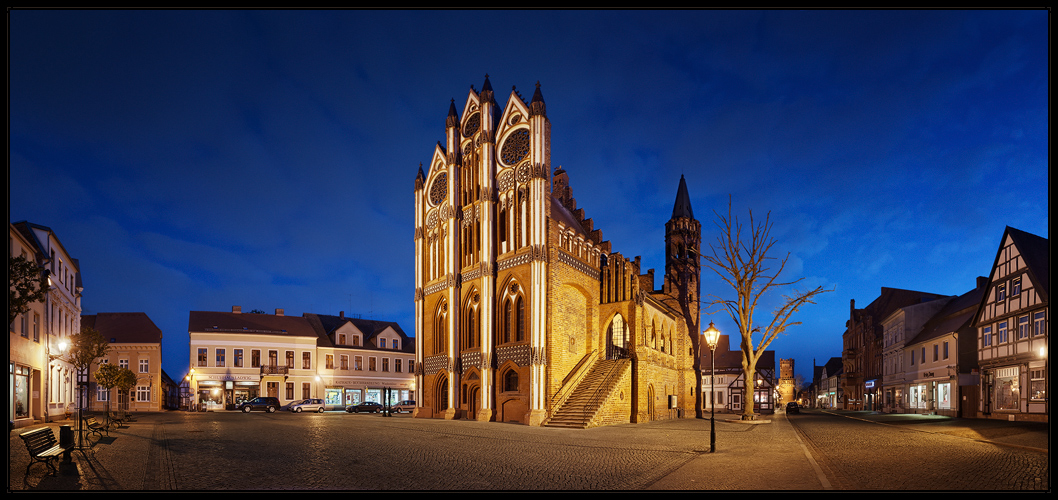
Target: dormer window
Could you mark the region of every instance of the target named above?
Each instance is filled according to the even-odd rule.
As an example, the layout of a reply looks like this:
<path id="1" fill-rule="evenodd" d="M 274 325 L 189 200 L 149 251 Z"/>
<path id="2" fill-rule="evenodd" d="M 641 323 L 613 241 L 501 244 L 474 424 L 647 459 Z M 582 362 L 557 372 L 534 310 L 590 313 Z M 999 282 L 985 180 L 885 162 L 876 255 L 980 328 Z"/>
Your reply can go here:
<path id="1" fill-rule="evenodd" d="M 381 348 L 385 348 L 386 346 L 386 339 L 380 339 L 379 342 L 379 347 Z"/>
<path id="2" fill-rule="evenodd" d="M 339 334 L 339 339 L 338 344 L 341 345 L 345 345 L 346 343 L 346 335 L 344 334 Z"/>
<path id="3" fill-rule="evenodd" d="M 360 340 L 360 336 L 358 335 L 353 335 L 352 340 L 352 345 L 358 347 L 361 345 Z"/>

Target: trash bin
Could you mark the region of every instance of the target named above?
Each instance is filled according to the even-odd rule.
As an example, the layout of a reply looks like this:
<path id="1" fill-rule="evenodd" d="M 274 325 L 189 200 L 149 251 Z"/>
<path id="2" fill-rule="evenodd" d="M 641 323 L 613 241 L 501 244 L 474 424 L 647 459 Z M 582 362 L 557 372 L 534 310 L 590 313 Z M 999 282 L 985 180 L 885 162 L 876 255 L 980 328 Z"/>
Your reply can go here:
<path id="1" fill-rule="evenodd" d="M 63 448 L 63 463 L 68 464 L 71 462 L 71 452 L 75 446 L 75 436 L 73 428 L 68 424 L 60 425 L 59 434 L 59 443 L 61 448 Z"/>

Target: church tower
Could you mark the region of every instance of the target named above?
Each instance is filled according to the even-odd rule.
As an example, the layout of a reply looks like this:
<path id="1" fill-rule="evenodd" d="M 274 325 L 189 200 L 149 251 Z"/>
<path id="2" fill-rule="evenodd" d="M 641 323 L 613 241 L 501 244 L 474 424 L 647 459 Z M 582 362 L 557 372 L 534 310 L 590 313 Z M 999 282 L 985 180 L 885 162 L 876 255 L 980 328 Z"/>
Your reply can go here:
<path id="1" fill-rule="evenodd" d="M 666 224 L 666 257 L 663 287 L 664 293 L 679 300 L 682 307 L 685 303 L 688 309 L 684 312 L 692 318 L 699 318 L 701 225 L 694 217 L 685 179 L 681 174 L 671 219 Z"/>

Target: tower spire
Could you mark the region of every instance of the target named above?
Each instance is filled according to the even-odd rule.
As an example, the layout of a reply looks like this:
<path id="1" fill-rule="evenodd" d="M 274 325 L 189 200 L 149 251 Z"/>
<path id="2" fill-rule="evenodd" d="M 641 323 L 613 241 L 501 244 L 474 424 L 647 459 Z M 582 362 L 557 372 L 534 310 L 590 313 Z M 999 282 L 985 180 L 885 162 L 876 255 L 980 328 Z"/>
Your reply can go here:
<path id="1" fill-rule="evenodd" d="M 685 218 L 694 219 L 693 213 L 685 179 L 683 175 L 681 175 L 673 211 L 672 216 L 673 219 L 680 218 Z"/>

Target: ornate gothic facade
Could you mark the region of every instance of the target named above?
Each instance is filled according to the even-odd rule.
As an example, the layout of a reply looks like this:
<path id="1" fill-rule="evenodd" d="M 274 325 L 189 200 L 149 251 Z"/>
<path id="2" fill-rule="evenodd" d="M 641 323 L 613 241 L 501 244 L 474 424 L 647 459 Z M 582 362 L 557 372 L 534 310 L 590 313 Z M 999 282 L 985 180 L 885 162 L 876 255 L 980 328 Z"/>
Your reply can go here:
<path id="1" fill-rule="evenodd" d="M 591 426 L 693 416 L 696 394 L 693 348 L 698 333 L 689 330 L 684 317 L 698 318 L 700 224 L 693 216 L 685 182 L 681 177 L 672 217 L 666 225 L 666 267 L 661 289 L 654 290 L 654 270 L 640 274 L 640 258 L 629 259 L 614 251 L 573 198 L 568 175 L 560 168 L 551 170 L 550 126 L 539 84 L 528 104 L 514 89 L 503 107 L 496 103 L 487 75 L 480 93 L 472 87 L 460 113 L 452 102 L 446 121 L 445 141 L 436 145 L 426 173 L 420 168 L 415 180 L 415 318 L 417 418 L 462 418 L 541 425 Z"/>

